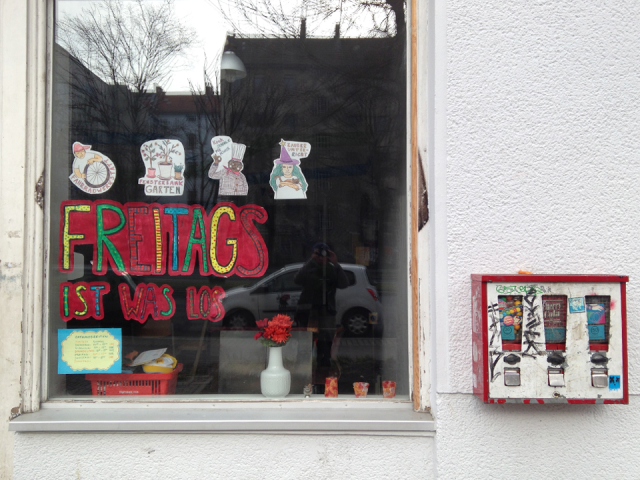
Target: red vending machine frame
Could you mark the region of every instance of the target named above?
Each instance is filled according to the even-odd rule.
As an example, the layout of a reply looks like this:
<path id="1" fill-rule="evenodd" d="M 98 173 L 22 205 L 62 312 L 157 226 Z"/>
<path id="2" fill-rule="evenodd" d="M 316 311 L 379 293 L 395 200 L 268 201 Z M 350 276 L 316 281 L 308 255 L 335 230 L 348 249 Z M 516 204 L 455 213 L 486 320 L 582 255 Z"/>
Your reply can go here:
<path id="1" fill-rule="evenodd" d="M 500 275 L 472 274 L 473 393 L 486 403 L 511 403 L 628 404 L 628 384 L 626 290 L 628 276 L 610 275 Z M 577 292 L 575 299 L 584 298 L 583 309 L 558 317 L 566 319 L 566 346 L 562 343 L 565 339 L 549 341 L 548 349 L 542 317 L 542 293 L 557 297 L 557 292 Z M 612 293 L 606 307 L 606 325 L 593 325 L 590 309 L 590 298 L 600 299 L 603 291 Z M 509 335 L 513 334 L 512 326 L 519 326 L 521 337 L 525 333 L 518 351 L 517 336 L 502 340 L 502 334 L 507 323 Z M 515 302 L 497 302 L 497 292 L 514 292 Z M 606 390 L 601 385 L 597 375 L 604 375 L 608 386 Z M 504 316 L 504 310 L 510 308 L 520 317 Z M 604 323 L 604 305 L 598 305 L 599 313 Z M 606 341 L 594 335 L 602 335 L 606 328 Z M 596 333 L 592 336 L 589 327 L 593 327 Z M 612 369 L 615 375 L 608 376 Z"/>

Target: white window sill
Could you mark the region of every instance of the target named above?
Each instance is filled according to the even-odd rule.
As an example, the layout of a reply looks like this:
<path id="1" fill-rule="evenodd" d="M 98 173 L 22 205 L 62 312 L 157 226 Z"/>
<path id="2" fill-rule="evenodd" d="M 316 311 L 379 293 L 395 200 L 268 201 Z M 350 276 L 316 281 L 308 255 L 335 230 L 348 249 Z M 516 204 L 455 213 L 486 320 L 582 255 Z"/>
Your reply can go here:
<path id="1" fill-rule="evenodd" d="M 48 402 L 36 413 L 24 414 L 12 420 L 9 425 L 9 430 L 19 432 L 182 432 L 205 433 L 304 434 L 412 436 L 433 436 L 435 432 L 435 422 L 429 413 L 416 413 L 409 402 L 360 401 L 354 399 L 326 401 L 310 399 L 289 402 L 277 401 L 254 403 L 239 402 L 231 403 L 125 403 L 97 402 L 92 403 L 64 402 Z"/>

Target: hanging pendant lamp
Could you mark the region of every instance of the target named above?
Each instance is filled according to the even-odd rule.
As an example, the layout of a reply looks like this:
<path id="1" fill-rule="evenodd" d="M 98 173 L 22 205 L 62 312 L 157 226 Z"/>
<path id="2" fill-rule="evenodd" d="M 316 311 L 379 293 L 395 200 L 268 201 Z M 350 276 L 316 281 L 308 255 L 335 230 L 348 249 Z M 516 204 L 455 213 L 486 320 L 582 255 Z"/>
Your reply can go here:
<path id="1" fill-rule="evenodd" d="M 247 74 L 246 69 L 243 63 L 233 51 L 225 51 L 222 56 L 221 63 L 221 79 L 231 83 L 237 80 L 245 78 Z"/>

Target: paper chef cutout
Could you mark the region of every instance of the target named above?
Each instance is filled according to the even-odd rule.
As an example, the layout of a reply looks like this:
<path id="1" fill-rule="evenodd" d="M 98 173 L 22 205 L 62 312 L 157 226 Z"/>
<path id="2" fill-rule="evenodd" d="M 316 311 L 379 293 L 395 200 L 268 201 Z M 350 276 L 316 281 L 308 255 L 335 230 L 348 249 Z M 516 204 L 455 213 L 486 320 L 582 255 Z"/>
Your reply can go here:
<path id="1" fill-rule="evenodd" d="M 139 179 L 138 183 L 144 186 L 144 191 L 147 196 L 178 196 L 184 194 L 185 176 L 185 156 L 183 144 L 179 140 L 163 139 L 159 139 L 146 142 L 140 148 L 142 160 L 146 169 L 145 177 Z"/>
<path id="2" fill-rule="evenodd" d="M 226 136 L 218 136 L 213 138 L 211 142 L 213 151 L 212 157 L 213 161 L 208 173 L 209 178 L 219 181 L 219 194 L 229 196 L 246 196 L 248 193 L 248 184 L 245 176 L 241 172 L 244 167 L 243 160 L 246 149 L 245 145 L 232 142 L 231 138 Z"/>
<path id="3" fill-rule="evenodd" d="M 114 184 L 116 176 L 116 168 L 112 161 L 105 155 L 99 152 L 91 150 L 91 145 L 84 145 L 79 142 L 74 142 L 72 148 L 74 159 L 72 167 L 72 172 L 69 178 L 73 184 L 85 192 L 91 194 L 98 194 L 106 192 Z"/>
<path id="4" fill-rule="evenodd" d="M 270 179 L 270 184 L 274 192 L 274 197 L 276 200 L 297 199 L 306 199 L 306 192 L 308 188 L 308 184 L 299 166 L 301 158 L 305 158 L 309 155 L 311 148 L 310 143 L 280 140 L 281 149 L 280 158 L 274 160 L 274 165 Z"/>

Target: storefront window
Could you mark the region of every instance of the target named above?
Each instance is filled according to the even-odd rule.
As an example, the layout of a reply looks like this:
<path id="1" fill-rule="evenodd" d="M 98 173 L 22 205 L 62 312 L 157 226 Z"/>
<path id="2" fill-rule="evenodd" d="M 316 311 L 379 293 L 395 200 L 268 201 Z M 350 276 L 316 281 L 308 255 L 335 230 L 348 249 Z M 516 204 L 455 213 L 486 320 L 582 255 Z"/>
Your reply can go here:
<path id="1" fill-rule="evenodd" d="M 299 1 L 188 0 L 86 1 L 57 0 L 52 70 L 49 263 L 48 268 L 49 398 L 107 395 L 261 395 L 261 372 L 274 361 L 265 342 L 287 339 L 280 356 L 291 377 L 289 397 L 328 394 L 336 388 L 339 397 L 355 396 L 368 383 L 368 397 L 381 397 L 395 382 L 396 398 L 409 398 L 408 338 L 406 100 L 406 30 L 403 3 L 322 2 L 315 7 Z M 269 337 L 263 319 L 289 317 L 292 332 Z M 146 353 L 151 363 L 136 365 Z"/>

